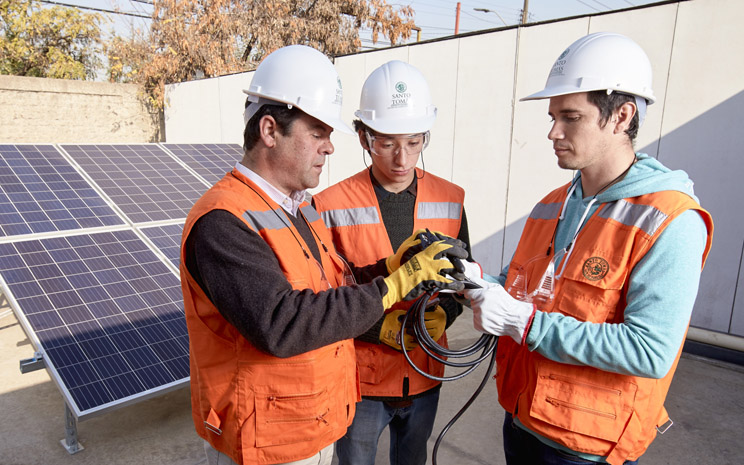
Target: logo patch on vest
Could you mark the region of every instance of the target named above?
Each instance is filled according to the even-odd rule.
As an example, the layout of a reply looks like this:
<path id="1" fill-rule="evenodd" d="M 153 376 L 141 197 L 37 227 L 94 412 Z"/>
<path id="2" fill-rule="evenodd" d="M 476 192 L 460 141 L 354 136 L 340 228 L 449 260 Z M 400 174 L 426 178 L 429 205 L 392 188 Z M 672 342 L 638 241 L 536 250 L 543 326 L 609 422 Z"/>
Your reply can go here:
<path id="1" fill-rule="evenodd" d="M 584 262 L 582 271 L 585 278 L 591 281 L 598 281 L 605 277 L 609 270 L 609 264 L 604 258 L 598 257 L 591 257 Z"/>

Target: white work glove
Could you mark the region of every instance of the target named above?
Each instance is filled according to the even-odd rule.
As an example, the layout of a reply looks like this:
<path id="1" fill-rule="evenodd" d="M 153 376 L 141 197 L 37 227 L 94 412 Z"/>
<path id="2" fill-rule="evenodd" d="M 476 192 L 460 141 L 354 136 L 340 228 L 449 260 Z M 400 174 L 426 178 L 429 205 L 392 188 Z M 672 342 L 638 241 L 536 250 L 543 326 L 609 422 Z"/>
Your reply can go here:
<path id="1" fill-rule="evenodd" d="M 508 335 L 519 344 L 523 344 L 532 322 L 536 309 L 535 304 L 522 302 L 509 295 L 503 287 L 497 284 L 486 282 L 487 287 L 480 289 L 466 289 L 463 293 L 470 301 L 470 306 L 473 311 L 473 320 L 474 328 L 480 332 L 499 336 Z"/>
<path id="2" fill-rule="evenodd" d="M 465 269 L 464 272 L 465 277 L 470 281 L 479 285 L 483 288 L 487 288 L 495 283 L 489 283 L 483 279 L 483 274 L 481 266 L 476 262 L 472 262 L 465 260 L 461 260 L 462 263 Z"/>

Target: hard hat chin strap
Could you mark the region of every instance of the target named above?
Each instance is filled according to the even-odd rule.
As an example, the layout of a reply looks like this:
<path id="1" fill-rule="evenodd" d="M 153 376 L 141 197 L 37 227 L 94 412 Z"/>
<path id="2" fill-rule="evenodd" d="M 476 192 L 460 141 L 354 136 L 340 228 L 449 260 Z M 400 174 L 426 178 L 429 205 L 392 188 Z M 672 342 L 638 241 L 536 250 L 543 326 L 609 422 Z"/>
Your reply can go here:
<path id="1" fill-rule="evenodd" d="M 642 126 L 645 119 L 647 107 L 647 101 L 645 98 L 635 95 L 635 101 L 637 109 L 639 120 L 639 128 Z"/>
<path id="2" fill-rule="evenodd" d="M 264 105 L 285 106 L 291 109 L 292 105 L 284 103 L 279 102 L 261 97 L 249 96 L 249 99 L 252 103 L 246 107 L 244 111 L 244 126 L 246 126 L 251 119 Z"/>

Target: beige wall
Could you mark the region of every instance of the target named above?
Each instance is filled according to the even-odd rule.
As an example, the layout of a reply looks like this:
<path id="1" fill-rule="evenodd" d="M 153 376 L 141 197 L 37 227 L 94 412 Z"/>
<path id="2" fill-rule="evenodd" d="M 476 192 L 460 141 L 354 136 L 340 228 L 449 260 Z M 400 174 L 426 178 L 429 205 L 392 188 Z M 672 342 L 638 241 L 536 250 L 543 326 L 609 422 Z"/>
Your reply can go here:
<path id="1" fill-rule="evenodd" d="M 136 85 L 11 76 L 1 75 L 0 83 L 0 142 L 13 143 L 130 143 L 158 142 L 162 135 L 159 113 L 151 114 L 141 100 Z"/>
<path id="2" fill-rule="evenodd" d="M 682 0 L 621 12 L 593 15 L 339 57 L 334 61 L 344 86 L 343 119 L 352 121 L 364 80 L 378 65 L 393 59 L 405 60 L 421 69 L 429 83 L 438 112 L 430 146 L 425 153 L 426 169 L 466 188 L 466 207 L 474 255 L 489 273 L 497 273 L 514 252 L 526 218 L 535 203 L 550 190 L 568 181 L 573 173 L 558 168 L 547 135 L 550 126 L 546 101 L 519 102 L 519 98 L 541 89 L 555 59 L 571 42 L 591 32 L 612 31 L 628 35 L 642 46 L 652 60 L 656 103 L 649 107 L 646 121 L 639 133 L 636 148 L 655 157 L 672 169 L 685 169 L 695 182 L 695 191 L 716 222 L 713 246 L 703 275 L 692 322 L 697 327 L 744 337 L 744 217 L 738 213 L 744 193 L 744 133 L 744 31 L 738 18 L 744 18 L 744 0 Z M 241 142 L 243 95 L 240 90 L 249 86 L 251 72 L 167 87 L 168 102 L 165 112 L 167 142 Z M 362 152 L 355 137 L 333 134 L 336 152 L 329 158 L 318 191 L 364 168 Z"/>

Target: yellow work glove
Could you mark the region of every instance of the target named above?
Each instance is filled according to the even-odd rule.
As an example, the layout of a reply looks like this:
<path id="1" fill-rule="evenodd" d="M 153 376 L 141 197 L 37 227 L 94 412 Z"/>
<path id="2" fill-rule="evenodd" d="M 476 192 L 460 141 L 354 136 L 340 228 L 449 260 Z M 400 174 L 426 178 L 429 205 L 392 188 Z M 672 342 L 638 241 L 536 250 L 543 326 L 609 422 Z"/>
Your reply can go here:
<path id="1" fill-rule="evenodd" d="M 444 241 L 437 241 L 413 257 L 384 279 L 388 292 L 383 296 L 382 303 L 384 308 L 389 308 L 398 301 L 415 299 L 428 290 L 449 290 L 460 291 L 464 289 L 463 283 L 444 276 L 456 272 L 454 266 L 446 257 L 448 249 L 453 249 L 453 245 Z"/>
<path id="2" fill-rule="evenodd" d="M 425 233 L 424 229 L 417 230 L 401 244 L 397 251 L 386 259 L 386 264 L 388 273 L 392 273 L 400 267 L 401 263 L 406 261 L 412 256 L 424 249 L 418 234 Z M 403 255 L 407 255 L 405 259 L 403 259 Z M 410 254 L 406 253 L 410 251 Z"/>
<path id="3" fill-rule="evenodd" d="M 467 245 L 458 239 L 451 237 L 439 232 L 432 232 L 426 229 L 419 229 L 403 242 L 394 255 L 390 256 L 386 259 L 386 264 L 388 273 L 392 273 L 400 267 L 400 265 L 406 262 L 412 257 L 424 249 L 433 242 L 443 241 L 454 246 L 446 252 L 449 259 L 466 259 L 469 255 L 466 249 Z M 464 271 L 457 268 L 457 272 Z M 458 279 L 462 278 L 458 273 Z"/>
<path id="4" fill-rule="evenodd" d="M 418 347 L 414 336 L 406 331 L 403 331 L 401 326 L 403 318 L 406 312 L 405 310 L 393 310 L 385 315 L 380 332 L 380 341 L 385 344 L 399 351 L 402 351 L 401 342 L 405 344 L 406 350 L 410 351 Z"/>
<path id="5" fill-rule="evenodd" d="M 424 312 L 424 320 L 426 329 L 432 340 L 436 342 L 441 338 L 445 331 L 447 319 L 445 310 L 439 305 L 431 306 Z"/>

